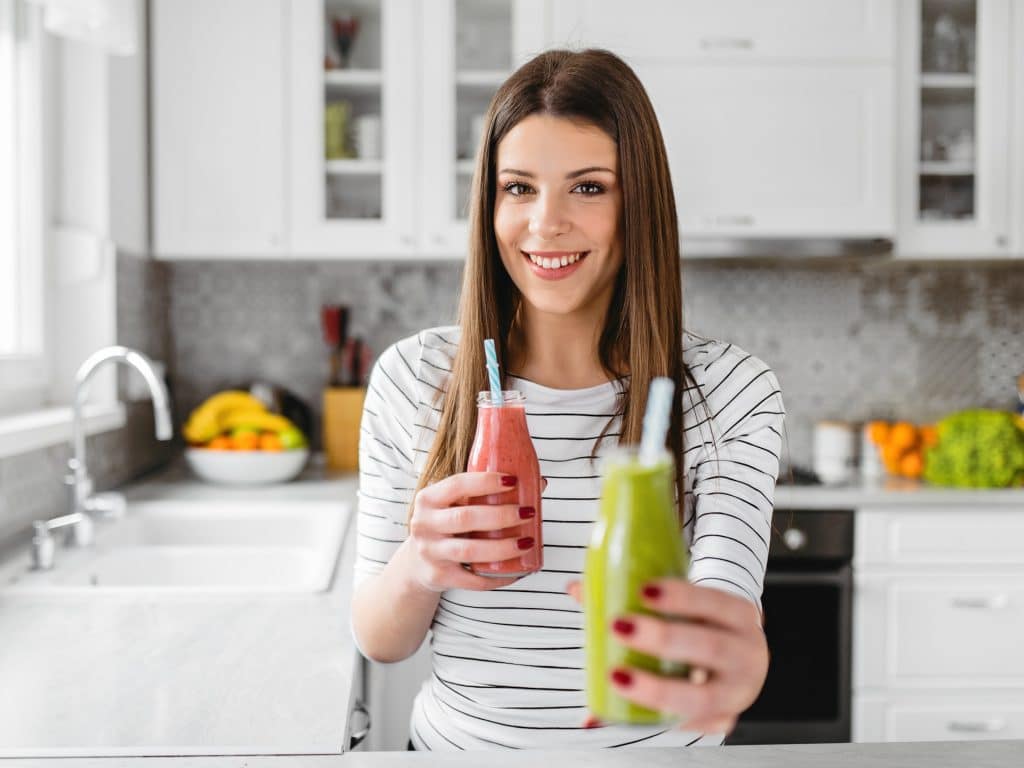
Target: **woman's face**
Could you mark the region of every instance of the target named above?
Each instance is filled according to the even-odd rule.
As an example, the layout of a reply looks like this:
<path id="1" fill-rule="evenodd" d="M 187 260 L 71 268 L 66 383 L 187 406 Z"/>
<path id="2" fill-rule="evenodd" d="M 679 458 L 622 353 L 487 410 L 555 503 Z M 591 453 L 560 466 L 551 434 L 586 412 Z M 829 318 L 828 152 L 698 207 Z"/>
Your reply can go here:
<path id="1" fill-rule="evenodd" d="M 619 230 L 622 200 L 617 168 L 617 147 L 609 135 L 592 125 L 537 113 L 522 120 L 498 143 L 496 157 L 497 179 L 494 226 L 502 262 L 526 302 L 539 311 L 556 314 L 569 314 L 592 308 L 606 309 L 623 258 Z"/>

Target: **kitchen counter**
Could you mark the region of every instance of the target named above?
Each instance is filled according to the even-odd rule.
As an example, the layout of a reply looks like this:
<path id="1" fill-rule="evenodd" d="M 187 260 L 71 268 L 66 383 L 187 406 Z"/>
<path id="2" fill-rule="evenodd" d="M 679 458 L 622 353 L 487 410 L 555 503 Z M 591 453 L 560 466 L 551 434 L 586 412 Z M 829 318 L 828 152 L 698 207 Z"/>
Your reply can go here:
<path id="1" fill-rule="evenodd" d="M 857 480 L 848 484 L 831 486 L 819 485 L 777 485 L 775 495 L 775 509 L 855 509 L 869 507 L 896 507 L 911 506 L 944 507 L 984 506 L 988 508 L 1009 508 L 1024 511 L 1024 488 L 992 489 L 964 489 L 935 487 L 916 481 L 899 478 L 887 478 L 876 481 Z"/>
<path id="2" fill-rule="evenodd" d="M 561 768 L 624 768 L 640 764 L 652 768 L 677 766 L 684 762 L 690 768 L 862 768 L 868 764 L 895 768 L 1018 768 L 1024 760 L 1024 741 L 992 741 L 988 742 L 958 742 L 747 746 L 688 749 L 683 756 L 680 749 L 657 749 L 589 751 L 496 751 L 486 753 L 486 761 L 491 768 L 532 768 L 539 763 L 557 765 Z M 415 768 L 427 765 L 438 768 L 478 768 L 483 752 L 452 753 L 353 752 L 340 756 L 227 758 L 180 758 L 169 761 L 173 768 L 225 768 L 243 765 L 249 768 Z M 149 768 L 150 764 L 137 759 L 68 759 L 18 761 L 24 768 Z"/>
<path id="3" fill-rule="evenodd" d="M 346 533 L 329 592 L 281 595 L 180 594 L 159 596 L 126 594 L 82 596 L 0 592 L 0 757 L 95 755 L 340 754 L 346 732 L 353 676 L 358 656 L 349 632 L 350 585 L 355 536 Z M 196 481 L 179 468 L 123 489 L 129 502 L 144 499 L 208 499 L 356 500 L 354 475 L 332 477 L 313 468 L 294 483 L 258 488 L 217 487 Z"/>

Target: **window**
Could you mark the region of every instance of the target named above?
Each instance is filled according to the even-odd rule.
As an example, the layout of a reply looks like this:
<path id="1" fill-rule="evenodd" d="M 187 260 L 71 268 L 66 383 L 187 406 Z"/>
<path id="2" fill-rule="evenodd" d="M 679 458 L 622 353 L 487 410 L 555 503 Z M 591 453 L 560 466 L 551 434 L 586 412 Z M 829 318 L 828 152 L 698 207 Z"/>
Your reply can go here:
<path id="1" fill-rule="evenodd" d="M 40 25 L 37 11 L 27 7 L 22 0 L 0 0 L 0 414 L 21 411 L 42 405 L 46 397 L 48 370 L 45 345 L 43 217 L 42 108 L 42 58 Z"/>

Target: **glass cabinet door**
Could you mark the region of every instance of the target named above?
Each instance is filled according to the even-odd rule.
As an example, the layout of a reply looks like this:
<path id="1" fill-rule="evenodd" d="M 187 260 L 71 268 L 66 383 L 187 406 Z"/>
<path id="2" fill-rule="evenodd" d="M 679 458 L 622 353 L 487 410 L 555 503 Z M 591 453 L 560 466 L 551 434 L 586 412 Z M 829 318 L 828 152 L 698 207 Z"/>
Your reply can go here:
<path id="1" fill-rule="evenodd" d="M 420 202 L 423 213 L 424 248 L 432 255 L 461 258 L 465 254 L 469 197 L 486 113 L 496 91 L 516 66 L 543 49 L 546 38 L 545 0 L 445 0 L 423 5 L 424 53 L 423 68 L 424 86 L 423 117 L 423 189 Z"/>
<path id="2" fill-rule="evenodd" d="M 912 11 L 905 27 L 917 44 L 905 63 L 910 77 L 905 77 L 904 132 L 906 157 L 904 207 L 899 248 L 901 254 L 967 256 L 1004 254 L 1009 246 L 1007 193 L 1010 172 L 1005 160 L 1009 146 L 1008 129 L 1010 90 L 1008 78 L 1009 56 L 1009 8 L 1005 0 L 921 0 L 908 6 Z"/>
<path id="3" fill-rule="evenodd" d="M 410 0 L 303 0 L 292 3 L 292 173 L 291 218 L 296 255 L 412 255 L 415 244 L 412 187 L 414 153 L 405 116 L 415 95 L 415 64 L 408 52 L 415 49 L 415 4 Z"/>

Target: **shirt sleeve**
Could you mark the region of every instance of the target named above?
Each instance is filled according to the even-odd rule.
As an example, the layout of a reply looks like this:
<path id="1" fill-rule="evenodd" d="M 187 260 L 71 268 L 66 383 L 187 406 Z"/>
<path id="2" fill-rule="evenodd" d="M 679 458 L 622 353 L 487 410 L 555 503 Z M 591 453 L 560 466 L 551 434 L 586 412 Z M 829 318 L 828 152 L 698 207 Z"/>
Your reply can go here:
<path id="1" fill-rule="evenodd" d="M 778 474 L 785 411 L 778 381 L 771 369 L 760 360 L 730 345 L 720 354 L 713 354 L 703 366 L 701 388 L 705 399 L 685 404 L 694 414 L 694 427 L 705 426 L 711 430 L 688 428 L 684 440 L 702 444 L 690 469 L 694 516 L 689 581 L 741 595 L 759 606 L 768 556 L 775 487 Z"/>
<path id="2" fill-rule="evenodd" d="M 390 346 L 380 357 L 371 372 L 361 422 L 359 444 L 359 483 L 357 509 L 357 538 L 354 583 L 358 585 L 367 578 L 380 573 L 408 534 L 407 520 L 417 481 L 413 462 L 414 434 L 418 400 L 417 375 L 414 367 L 418 367 L 421 349 L 415 336 Z"/>

